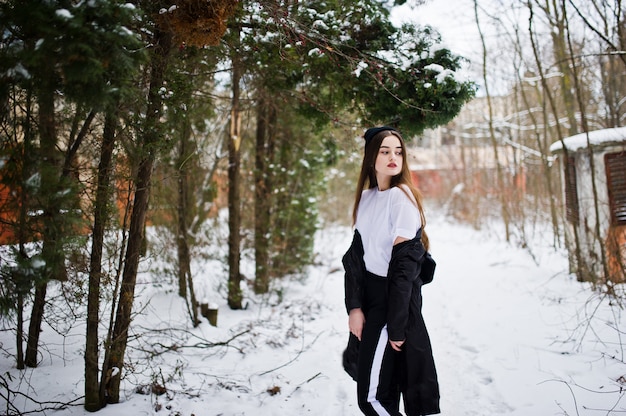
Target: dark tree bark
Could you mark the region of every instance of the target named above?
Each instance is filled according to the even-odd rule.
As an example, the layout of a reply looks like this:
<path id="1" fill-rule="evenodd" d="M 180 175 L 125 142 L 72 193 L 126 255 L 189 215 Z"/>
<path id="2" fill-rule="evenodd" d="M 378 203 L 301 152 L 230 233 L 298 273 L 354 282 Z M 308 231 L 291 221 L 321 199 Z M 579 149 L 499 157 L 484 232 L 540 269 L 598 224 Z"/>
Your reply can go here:
<path id="1" fill-rule="evenodd" d="M 177 213 L 178 217 L 177 240 L 178 268 L 179 296 L 185 298 L 193 325 L 198 326 L 200 322 L 198 316 L 198 304 L 195 293 L 191 271 L 191 262 L 188 237 L 189 233 L 189 226 L 188 222 L 190 201 L 189 198 L 190 191 L 189 186 L 189 170 L 188 165 L 189 155 L 192 150 L 190 148 L 191 126 L 188 120 L 185 120 L 179 148 L 179 155 L 177 163 L 178 171 L 178 206 Z M 187 291 L 189 291 L 189 299 L 187 299 Z"/>
<path id="2" fill-rule="evenodd" d="M 43 206 L 43 237 L 42 258 L 45 262 L 45 266 L 36 287 L 28 338 L 25 362 L 27 366 L 37 367 L 37 351 L 44 311 L 47 283 L 53 279 L 63 281 L 67 280 L 63 239 L 68 237 L 70 231 L 69 222 L 64 218 L 62 197 L 58 196 L 69 186 L 72 173 L 72 164 L 79 148 L 87 134 L 96 113 L 92 110 L 85 119 L 79 133 L 70 137 L 70 143 L 63 160 L 56 148 L 57 143 L 54 110 L 54 93 L 50 91 L 43 91 L 40 96 L 39 116 L 40 126 L 41 155 L 42 163 L 40 172 L 41 176 L 41 183 Z"/>
<path id="3" fill-rule="evenodd" d="M 109 198 L 111 194 L 111 177 L 113 154 L 116 137 L 116 112 L 110 112 L 106 114 L 100 158 L 98 169 L 98 181 L 94 206 L 94 221 L 92 235 L 92 248 L 90 262 L 88 297 L 85 357 L 85 410 L 90 411 L 97 411 L 106 404 L 100 393 L 98 359 L 98 333 L 101 277 L 102 273 L 102 257 L 105 228 L 109 211 L 108 208 Z"/>
<path id="4" fill-rule="evenodd" d="M 267 293 L 269 290 L 269 240 L 268 236 L 270 228 L 270 201 L 268 196 L 269 186 L 269 180 L 267 168 L 270 162 L 267 152 L 267 137 L 270 132 L 268 132 L 268 114 L 267 99 L 263 94 L 258 98 L 257 107 L 257 114 L 255 166 L 255 214 L 254 218 L 255 224 L 254 244 L 255 254 L 255 274 L 254 289 L 257 294 Z"/>
<path id="5" fill-rule="evenodd" d="M 24 361 L 26 366 L 31 367 L 37 367 L 38 361 L 37 362 L 39 335 L 43 316 L 47 286 L 47 282 L 41 282 L 36 286 L 30 323 L 29 325 L 29 329 L 25 359 Z"/>
<path id="6" fill-rule="evenodd" d="M 274 157 L 277 112 L 273 103 L 269 97 L 259 98 L 257 110 L 257 129 L 255 163 L 255 281 L 254 285 L 255 293 L 259 294 L 268 292 L 271 278 L 271 266 L 270 262 L 271 240 L 270 236 L 272 219 L 271 217 L 272 195 L 271 171 L 270 166 Z"/>
<path id="7" fill-rule="evenodd" d="M 17 321 L 16 336 L 17 354 L 16 365 L 17 369 L 24 369 L 25 367 L 24 355 L 23 344 L 23 339 L 24 333 L 23 328 L 24 316 L 23 318 L 24 300 L 24 295 L 21 293 L 17 293 Z"/>
<path id="8" fill-rule="evenodd" d="M 188 134 L 183 132 L 179 146 L 179 153 L 177 163 L 177 174 L 178 172 L 177 185 L 178 194 L 177 203 L 177 214 L 178 218 L 177 237 L 178 271 L 178 293 L 180 297 L 186 298 L 187 288 L 187 279 L 190 269 L 190 264 L 189 251 L 187 241 L 187 228 L 188 174 L 186 166 L 188 139 Z M 186 121 L 184 129 L 189 130 Z"/>
<path id="9" fill-rule="evenodd" d="M 17 232 L 19 251 L 19 256 L 23 260 L 28 257 L 25 246 L 29 234 L 27 227 L 29 200 L 28 195 L 24 187 L 30 175 L 30 168 L 33 156 L 31 123 L 24 123 L 24 145 L 22 157 L 23 163 L 21 171 L 21 182 L 19 200 L 19 224 Z M 25 360 L 23 344 L 24 338 L 24 300 L 30 286 L 26 280 L 25 276 L 19 275 L 16 279 L 20 279 L 17 283 L 18 290 L 17 297 L 16 348 L 16 365 L 18 369 L 25 369 Z M 26 93 L 25 120 L 30 120 L 32 107 L 32 96 L 30 92 Z"/>
<path id="10" fill-rule="evenodd" d="M 238 61 L 236 47 L 232 59 L 233 63 L 232 78 L 232 93 L 230 127 L 228 143 L 228 152 L 229 156 L 228 175 L 229 182 L 228 193 L 228 203 L 229 215 L 228 224 L 229 228 L 228 247 L 228 261 L 229 267 L 227 303 L 231 309 L 242 309 L 242 298 L 240 264 L 240 251 L 241 237 L 240 233 L 241 215 L 240 176 L 241 152 L 240 146 L 242 141 L 240 127 L 241 122 L 240 103 L 240 82 L 242 70 Z"/>
<path id="11" fill-rule="evenodd" d="M 37 360 L 39 337 L 44 312 L 46 291 L 48 282 L 52 279 L 63 281 L 67 279 L 63 239 L 68 237 L 68 221 L 63 213 L 64 197 L 60 196 L 70 184 L 69 179 L 72 173 L 72 163 L 82 142 L 87 135 L 91 123 L 95 117 L 95 112 L 91 111 L 86 118 L 78 134 L 70 136 L 70 142 L 64 158 L 57 148 L 57 129 L 55 117 L 55 87 L 49 82 L 42 82 L 42 87 L 39 93 L 39 123 L 41 162 L 40 170 L 41 182 L 40 204 L 43 210 L 42 227 L 43 225 L 42 237 L 43 243 L 41 256 L 45 264 L 43 271 L 35 285 L 35 294 L 31 316 L 25 360 L 26 366 L 37 367 Z"/>
<path id="12" fill-rule="evenodd" d="M 142 154 L 135 180 L 135 194 L 130 223 L 128 243 L 126 252 L 118 305 L 109 353 L 109 360 L 105 376 L 107 380 L 105 388 L 106 399 L 110 403 L 119 403 L 119 390 L 131 317 L 138 266 L 144 243 L 144 230 L 149 201 L 149 197 L 153 167 L 157 153 L 160 136 L 158 128 L 162 110 L 162 104 L 159 91 L 163 84 L 168 59 L 172 45 L 171 35 L 156 28 L 155 41 L 151 56 L 150 82 L 144 132 L 140 138 Z"/>
<path id="13" fill-rule="evenodd" d="M 37 367 L 37 361 L 39 337 L 41 330 L 41 325 L 43 317 L 48 280 L 53 277 L 62 278 L 63 274 L 60 269 L 64 267 L 63 256 L 58 247 L 58 234 L 55 222 L 59 210 L 55 196 L 60 175 L 60 156 L 56 148 L 57 140 L 56 133 L 54 99 L 54 87 L 44 82 L 38 96 L 38 115 L 40 139 L 40 150 L 43 157 L 40 170 L 41 180 L 41 189 L 45 191 L 46 199 L 42 201 L 43 211 L 43 238 L 42 257 L 46 263 L 42 275 L 35 284 L 35 293 L 30 321 L 25 358 L 25 365 L 29 367 Z"/>

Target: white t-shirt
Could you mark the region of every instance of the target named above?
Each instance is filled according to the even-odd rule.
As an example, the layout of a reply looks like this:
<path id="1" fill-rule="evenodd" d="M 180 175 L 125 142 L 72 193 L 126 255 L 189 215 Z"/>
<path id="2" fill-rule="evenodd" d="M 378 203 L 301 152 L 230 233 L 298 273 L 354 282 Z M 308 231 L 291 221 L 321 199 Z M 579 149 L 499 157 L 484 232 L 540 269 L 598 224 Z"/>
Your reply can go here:
<path id="1" fill-rule="evenodd" d="M 421 225 L 420 214 L 408 187 L 404 187 L 411 199 L 397 186 L 384 191 L 379 191 L 377 187 L 363 191 L 357 212 L 356 227 L 362 237 L 365 265 L 368 271 L 380 276 L 387 276 L 388 269 L 393 247 L 393 243 L 398 236 L 410 239 L 414 238 Z"/>

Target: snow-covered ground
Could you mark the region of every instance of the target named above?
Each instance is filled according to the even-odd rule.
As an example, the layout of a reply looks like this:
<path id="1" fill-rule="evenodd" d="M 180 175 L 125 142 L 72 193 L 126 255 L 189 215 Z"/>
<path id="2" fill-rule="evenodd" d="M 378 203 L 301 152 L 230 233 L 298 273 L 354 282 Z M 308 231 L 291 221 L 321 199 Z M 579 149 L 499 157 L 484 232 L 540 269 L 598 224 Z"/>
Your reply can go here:
<path id="1" fill-rule="evenodd" d="M 432 218 L 428 226 L 433 255 L 438 264 L 434 282 L 423 289 L 425 318 L 430 332 L 440 382 L 442 415 L 455 416 L 618 415 L 626 413 L 626 374 L 623 312 L 568 275 L 565 255 L 549 247 L 550 237 L 533 241 L 533 253 L 509 245 L 490 233 Z M 333 226 L 316 235 L 318 258 L 305 279 L 283 279 L 266 298 L 249 297 L 247 310 L 232 311 L 219 299 L 218 327 L 210 326 L 206 321 L 198 328 L 190 327 L 187 311 L 173 288 L 151 283 L 156 273 L 141 274 L 137 311 L 127 363 L 133 368 L 122 384 L 122 402 L 102 409 L 98 414 L 106 416 L 133 415 L 330 415 L 360 415 L 355 398 L 355 384 L 341 368 L 341 353 L 348 336 L 347 319 L 343 304 L 343 275 L 341 257 L 351 241 L 351 229 Z M 0 332 L 1 351 L 0 380 L 8 381 L 10 388 L 45 404 L 37 404 L 21 395 L 11 395 L 9 406 L 6 402 L 7 388 L 0 382 L 0 415 L 16 409 L 22 412 L 72 403 L 63 410 L 41 412 L 47 415 L 85 415 L 82 405 L 84 330 L 83 319 L 66 310 L 66 316 L 55 316 L 56 329 L 44 325 L 41 364 L 37 369 L 15 370 L 13 331 Z M 194 265 L 198 269 L 197 285 L 204 294 L 225 271 L 214 262 Z M 151 392 L 150 384 L 166 387 L 159 396 Z"/>

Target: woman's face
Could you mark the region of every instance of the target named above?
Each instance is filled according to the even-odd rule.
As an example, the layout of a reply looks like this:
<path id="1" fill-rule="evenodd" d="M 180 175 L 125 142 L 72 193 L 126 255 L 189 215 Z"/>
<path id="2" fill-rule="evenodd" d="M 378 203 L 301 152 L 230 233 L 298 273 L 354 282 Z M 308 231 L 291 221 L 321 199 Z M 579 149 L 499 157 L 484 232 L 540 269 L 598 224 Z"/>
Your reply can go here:
<path id="1" fill-rule="evenodd" d="M 375 164 L 375 169 L 377 177 L 381 175 L 388 177 L 396 176 L 401 173 L 403 161 L 402 146 L 399 138 L 394 135 L 389 135 L 383 139 L 378 151 Z"/>

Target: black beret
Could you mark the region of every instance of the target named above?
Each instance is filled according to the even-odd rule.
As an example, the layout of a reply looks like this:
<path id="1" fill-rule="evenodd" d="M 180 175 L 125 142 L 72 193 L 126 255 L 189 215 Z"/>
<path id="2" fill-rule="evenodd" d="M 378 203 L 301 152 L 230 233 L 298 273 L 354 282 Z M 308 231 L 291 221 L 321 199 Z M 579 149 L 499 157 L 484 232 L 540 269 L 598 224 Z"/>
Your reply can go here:
<path id="1" fill-rule="evenodd" d="M 367 129 L 364 135 L 365 143 L 366 147 L 367 146 L 373 137 L 377 135 L 379 133 L 383 131 L 389 130 L 398 132 L 395 128 L 387 126 L 380 126 L 378 127 L 374 127 Z"/>

